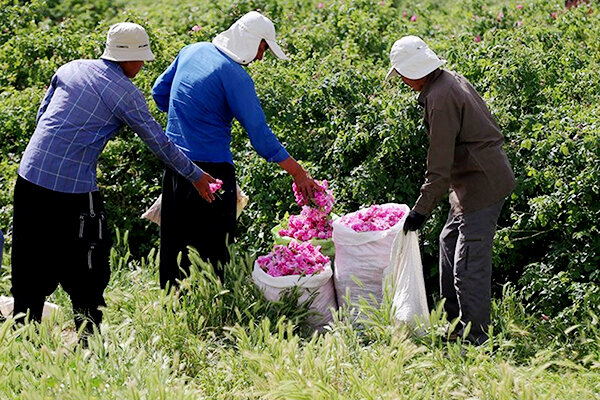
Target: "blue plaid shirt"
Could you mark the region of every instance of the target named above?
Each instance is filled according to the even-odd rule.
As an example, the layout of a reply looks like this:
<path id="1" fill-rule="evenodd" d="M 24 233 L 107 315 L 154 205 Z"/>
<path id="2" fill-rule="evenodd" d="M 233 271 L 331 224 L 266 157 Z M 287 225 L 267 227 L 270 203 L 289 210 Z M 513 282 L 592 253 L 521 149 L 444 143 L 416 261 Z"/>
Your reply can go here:
<path id="1" fill-rule="evenodd" d="M 96 171 L 98 158 L 107 143 L 124 124 L 136 132 L 157 156 L 170 167 L 192 182 L 202 178 L 203 171 L 188 159 L 167 137 L 161 127 L 150 114 L 144 97 L 139 89 L 125 76 L 118 63 L 101 59 L 72 61 L 59 68 L 53 77 L 49 88 L 38 111 L 36 129 L 26 149 L 19 167 L 19 175 L 30 182 L 54 191 L 70 193 L 83 193 L 97 190 Z"/>

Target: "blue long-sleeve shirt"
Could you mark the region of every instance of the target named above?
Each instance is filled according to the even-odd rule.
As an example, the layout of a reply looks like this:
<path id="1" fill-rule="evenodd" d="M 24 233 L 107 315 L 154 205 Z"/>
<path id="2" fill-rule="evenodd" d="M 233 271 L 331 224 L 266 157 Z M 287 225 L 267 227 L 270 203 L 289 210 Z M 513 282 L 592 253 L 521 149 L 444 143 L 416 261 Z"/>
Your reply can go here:
<path id="1" fill-rule="evenodd" d="M 170 66 L 156 80 L 152 93 L 159 109 L 168 113 L 167 136 L 190 158 L 195 161 L 216 162 L 228 162 L 233 164 L 233 158 L 230 147 L 231 143 L 231 124 L 234 117 L 239 121 L 246 131 L 255 150 L 269 162 L 281 162 L 290 156 L 268 126 L 251 78 L 244 68 L 220 51 L 211 43 L 196 43 L 184 47 Z"/>
<path id="2" fill-rule="evenodd" d="M 124 124 L 130 126 L 160 159 L 192 182 L 199 180 L 203 174 L 202 170 L 189 159 L 167 138 L 161 127 L 150 114 L 144 96 L 124 74 L 118 63 L 101 59 L 72 61 L 59 68 L 54 76 L 38 111 L 36 128 L 22 158 L 19 168 L 19 175 L 33 183 L 51 190 L 68 193 L 83 193 L 97 190 L 96 171 L 98 158 L 107 143 Z"/>

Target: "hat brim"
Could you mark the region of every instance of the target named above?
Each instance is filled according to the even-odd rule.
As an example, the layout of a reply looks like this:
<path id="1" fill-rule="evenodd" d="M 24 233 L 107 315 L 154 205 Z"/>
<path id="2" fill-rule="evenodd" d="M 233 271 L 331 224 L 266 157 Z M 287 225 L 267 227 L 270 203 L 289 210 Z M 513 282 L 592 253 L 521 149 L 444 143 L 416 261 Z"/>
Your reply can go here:
<path id="1" fill-rule="evenodd" d="M 420 79 L 424 77 L 446 63 L 446 61 L 435 58 L 427 58 L 429 59 L 422 60 L 422 62 L 418 64 L 414 64 L 406 63 L 403 65 L 395 65 L 394 67 L 399 75 L 412 80 L 416 80 Z"/>
<path id="2" fill-rule="evenodd" d="M 289 59 L 286 54 L 282 51 L 281 47 L 273 40 L 265 39 L 265 40 L 269 46 L 269 48 L 277 58 L 284 60 L 289 60 Z"/>
<path id="3" fill-rule="evenodd" d="M 391 67 L 387 74 L 385 78 L 385 80 L 388 80 L 392 78 L 400 75 L 396 69 L 395 67 Z"/>
<path id="4" fill-rule="evenodd" d="M 111 61 L 119 62 L 132 61 L 153 61 L 155 57 L 151 50 L 148 48 L 136 51 L 120 49 L 110 48 L 106 48 L 104 52 L 100 58 L 105 59 Z"/>

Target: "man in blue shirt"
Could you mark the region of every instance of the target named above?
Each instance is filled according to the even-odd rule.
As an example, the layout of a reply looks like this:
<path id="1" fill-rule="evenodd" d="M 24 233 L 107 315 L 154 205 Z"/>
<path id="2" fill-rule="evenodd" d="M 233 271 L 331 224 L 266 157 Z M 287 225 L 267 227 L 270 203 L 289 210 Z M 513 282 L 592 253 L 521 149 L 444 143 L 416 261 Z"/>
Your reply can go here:
<path id="1" fill-rule="evenodd" d="M 152 117 L 142 94 L 130 80 L 139 72 L 145 62 L 154 59 L 146 32 L 141 26 L 131 23 L 119 23 L 109 29 L 105 52 L 99 60 L 79 60 L 68 63 L 57 70 L 39 109 L 36 129 L 23 155 L 15 188 L 14 203 L 12 262 L 12 291 L 15 301 L 14 314 L 29 312 L 30 319 L 40 321 L 45 297 L 54 291 L 59 283 L 71 297 L 77 328 L 87 318 L 97 326 L 103 317 L 98 307 L 106 305 L 102 296 L 110 278 L 109 253 L 111 242 L 107 234 L 107 224 L 102 199 L 96 183 L 96 168 L 99 155 L 107 143 L 123 125 L 127 125 L 137 133 L 160 159 L 187 179 L 195 190 L 208 201 L 212 201 L 209 184 L 215 180 L 190 161 L 165 135 L 161 127 Z"/>
<path id="2" fill-rule="evenodd" d="M 182 176 L 167 167 L 163 182 L 161 226 L 160 279 L 162 287 L 177 285 L 176 281 L 186 274 L 190 264 L 185 260 L 180 267 L 176 262 L 179 252 L 186 254 L 186 246 L 194 246 L 202 258 L 211 262 L 222 278 L 223 274 L 222 266 L 228 261 L 227 243 L 233 243 L 236 223 L 236 180 L 231 149 L 231 124 L 234 116 L 245 129 L 255 150 L 269 162 L 276 162 L 289 173 L 306 196 L 311 196 L 316 185 L 311 177 L 288 153 L 267 125 L 252 79 L 242 66 L 261 59 L 268 48 L 279 58 L 288 59 L 275 41 L 275 29 L 271 20 L 254 11 L 243 16 L 226 31 L 216 36 L 212 43 L 197 43 L 184 47 L 173 62 L 155 82 L 153 96 L 159 108 L 168 113 L 167 136 L 191 159 L 215 177 L 222 180 L 224 191 L 219 199 L 209 204 L 196 195 Z"/>

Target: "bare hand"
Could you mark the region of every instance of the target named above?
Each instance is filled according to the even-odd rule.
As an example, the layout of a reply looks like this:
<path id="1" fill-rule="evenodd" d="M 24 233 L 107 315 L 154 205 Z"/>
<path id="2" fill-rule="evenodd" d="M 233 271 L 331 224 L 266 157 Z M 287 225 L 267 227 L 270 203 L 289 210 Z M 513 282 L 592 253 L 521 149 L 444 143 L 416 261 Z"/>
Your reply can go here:
<path id="1" fill-rule="evenodd" d="M 315 190 L 317 190 L 318 186 L 306 171 L 297 162 L 294 158 L 290 156 L 284 160 L 278 163 L 282 168 L 292 176 L 298 189 L 304 198 L 310 201 L 313 199 Z"/>
<path id="2" fill-rule="evenodd" d="M 302 193 L 303 197 L 309 201 L 313 199 L 315 190 L 317 190 L 318 186 L 310 175 L 303 169 L 298 175 L 293 177 L 296 184 L 298 190 Z"/>
<path id="3" fill-rule="evenodd" d="M 195 182 L 193 184 L 196 189 L 202 198 L 204 198 L 207 202 L 211 203 L 215 199 L 213 194 L 210 189 L 209 184 L 211 183 L 215 183 L 216 181 L 212 176 L 205 172 L 204 173 L 202 178 Z"/>

